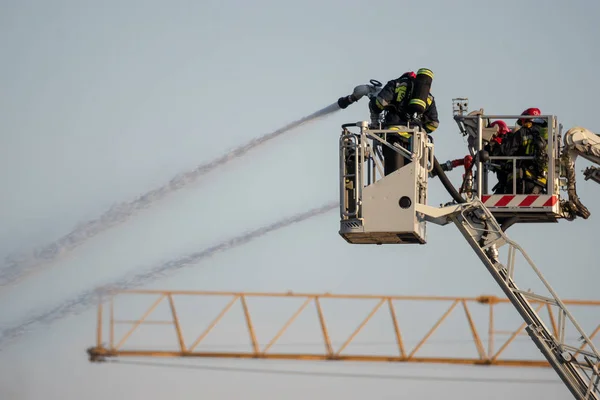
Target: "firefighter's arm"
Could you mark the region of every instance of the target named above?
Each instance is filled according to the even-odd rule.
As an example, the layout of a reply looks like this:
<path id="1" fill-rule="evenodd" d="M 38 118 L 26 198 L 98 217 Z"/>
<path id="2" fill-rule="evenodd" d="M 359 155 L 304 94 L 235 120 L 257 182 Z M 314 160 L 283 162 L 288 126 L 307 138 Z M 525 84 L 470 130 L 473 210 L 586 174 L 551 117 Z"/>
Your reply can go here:
<path id="1" fill-rule="evenodd" d="M 369 103 L 369 108 L 371 113 L 375 113 L 379 114 L 384 110 L 386 106 L 390 104 L 394 98 L 395 91 L 396 85 L 396 81 L 389 81 L 378 94 L 377 96 L 372 97 Z"/>
<path id="2" fill-rule="evenodd" d="M 386 82 L 387 83 L 377 95 L 372 97 L 369 102 L 369 109 L 370 113 L 371 125 L 377 125 L 379 122 L 379 117 L 381 113 L 385 108 L 387 106 L 391 103 L 394 98 L 396 85 L 396 81 L 391 81 Z"/>

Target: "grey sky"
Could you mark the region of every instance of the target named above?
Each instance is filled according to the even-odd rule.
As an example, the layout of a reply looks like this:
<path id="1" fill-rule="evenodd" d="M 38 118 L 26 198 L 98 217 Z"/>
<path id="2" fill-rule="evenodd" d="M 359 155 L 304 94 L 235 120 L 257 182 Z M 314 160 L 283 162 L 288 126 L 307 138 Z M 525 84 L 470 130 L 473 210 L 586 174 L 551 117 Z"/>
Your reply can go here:
<path id="1" fill-rule="evenodd" d="M 97 217 L 115 202 L 126 201 L 167 182 L 170 178 L 249 140 L 320 109 L 372 77 L 383 82 L 426 65 L 435 72 L 434 90 L 442 124 L 435 134 L 438 160 L 463 157 L 466 147 L 451 117 L 451 98 L 469 96 L 471 109 L 482 107 L 493 113 L 519 113 L 531 105 L 558 116 L 566 128 L 579 124 L 599 133 L 596 96 L 600 91 L 597 75 L 600 5 L 593 2 L 502 1 L 407 2 L 309 1 L 292 3 L 277 1 L 139 1 L 99 3 L 57 0 L 53 2 L 5 1 L 0 4 L 0 40 L 4 62 L 0 66 L 0 257 L 47 243 L 70 231 L 77 223 Z M 402 395 L 412 398 L 533 398 L 560 399 L 569 397 L 553 371 L 377 364 L 364 366 L 292 362 L 275 363 L 204 360 L 198 364 L 238 369 L 233 371 L 88 364 L 84 350 L 94 342 L 95 314 L 91 311 L 32 333 L 0 354 L 0 395 L 14 399 L 149 398 L 163 396 L 229 398 L 396 398 Z M 138 215 L 128 223 L 97 236 L 55 266 L 0 295 L 0 326 L 8 326 L 26 315 L 129 272 L 205 248 L 250 229 L 338 198 L 337 142 L 340 123 L 368 119 L 365 99 L 344 111 L 279 138 Z M 169 289 L 285 291 L 439 295 L 474 295 L 499 292 L 455 228 L 430 226 L 428 246 L 350 247 L 337 235 L 339 215 L 334 211 L 222 254 L 149 287 Z M 589 163 L 578 161 L 579 195 L 592 213 L 590 220 L 514 227 L 508 233 L 525 248 L 564 298 L 597 298 L 599 275 L 592 238 L 598 236 L 599 186 L 584 181 L 580 171 Z M 355 378 L 343 374 L 499 379 L 545 379 L 554 383 L 505 383 Z M 322 372 L 323 376 L 243 372 L 244 368 Z M 431 205 L 448 200 L 440 182 L 431 182 Z"/>

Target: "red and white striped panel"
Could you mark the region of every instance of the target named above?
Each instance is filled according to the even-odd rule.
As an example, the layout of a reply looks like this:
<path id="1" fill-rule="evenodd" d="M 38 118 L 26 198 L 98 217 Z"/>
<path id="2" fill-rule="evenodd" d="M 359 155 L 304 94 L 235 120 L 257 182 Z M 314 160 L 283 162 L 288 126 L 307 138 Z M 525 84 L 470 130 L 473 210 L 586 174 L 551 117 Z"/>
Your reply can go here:
<path id="1" fill-rule="evenodd" d="M 552 209 L 558 202 L 558 195 L 482 195 L 482 201 L 486 207 L 519 208 L 523 208 L 532 209 L 537 208 Z"/>

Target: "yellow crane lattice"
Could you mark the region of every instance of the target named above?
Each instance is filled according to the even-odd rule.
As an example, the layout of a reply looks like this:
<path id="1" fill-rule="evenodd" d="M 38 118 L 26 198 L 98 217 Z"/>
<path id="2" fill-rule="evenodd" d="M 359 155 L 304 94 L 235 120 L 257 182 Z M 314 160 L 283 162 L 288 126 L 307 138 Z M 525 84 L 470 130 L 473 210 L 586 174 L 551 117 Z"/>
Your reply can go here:
<path id="1" fill-rule="evenodd" d="M 98 305 L 96 345 L 88 349 L 90 361 L 101 361 L 116 357 L 182 357 L 280 359 L 435 363 L 538 367 L 549 367 L 548 363 L 530 342 L 528 346 L 534 349 L 535 357 L 508 357 L 507 351 L 517 337 L 524 334 L 525 323 L 508 330 L 497 330 L 498 318 L 495 310 L 504 305 L 511 308 L 507 299 L 494 296 L 460 297 L 359 295 L 333 294 L 190 291 L 125 290 L 114 293 Z M 463 327 L 469 334 L 467 341 L 471 342 L 477 352 L 475 357 L 466 357 L 463 350 L 456 346 L 458 354 L 447 356 L 433 354 L 423 355 L 422 350 L 434 334 L 458 308 L 464 312 Z M 216 351 L 200 349 L 212 331 L 233 309 L 236 304 L 241 305 L 243 322 L 245 326 L 250 347 L 248 351 Z M 276 351 L 277 344 L 295 322 L 312 305 L 321 342 L 322 351 L 303 352 L 299 351 L 290 352 Z M 349 347 L 357 342 L 355 338 L 387 308 L 387 326 L 394 339 L 393 350 L 385 354 L 377 354 L 350 352 Z M 284 299 L 294 299 L 297 303 L 295 308 L 264 344 L 257 339 L 257 325 L 251 304 L 256 299 L 275 308 Z M 347 315 L 359 313 L 356 304 L 370 302 L 369 310 L 363 320 L 344 334 L 345 340 L 336 348 L 330 334 L 332 316 L 324 312 L 323 302 L 340 302 L 352 300 L 354 305 L 342 308 Z M 433 315 L 435 321 L 417 341 L 414 346 L 408 346 L 405 337 L 414 327 L 413 323 L 401 322 L 396 309 L 401 308 L 409 314 L 418 314 L 417 305 L 426 303 L 448 304 L 439 315 Z M 175 339 L 170 349 L 136 343 L 136 336 L 142 326 L 166 326 L 173 328 L 168 337 Z M 145 306 L 139 317 L 131 319 L 117 318 L 116 299 L 124 296 L 133 296 Z M 563 302 L 570 306 L 585 308 L 598 319 L 590 337 L 593 341 L 600 331 L 600 301 L 590 300 L 567 300 Z M 542 302 L 534 302 L 537 312 L 544 311 L 548 326 L 557 334 L 569 334 L 557 332 L 558 326 L 555 313 L 550 305 Z M 191 313 L 194 320 L 194 340 L 186 340 L 187 332 L 180 318 L 180 307 Z M 180 298 L 208 300 L 211 307 L 177 305 Z M 210 321 L 199 329 L 199 315 L 207 316 L 213 310 Z M 164 319 L 151 320 L 149 316 L 155 316 L 161 306 L 169 306 L 163 311 Z M 478 316 L 485 315 L 485 322 L 476 323 L 473 311 L 476 307 Z M 241 337 L 240 331 L 229 331 L 228 337 Z M 214 312 L 216 303 L 225 304 L 218 312 Z M 123 325 L 129 328 L 117 336 Z M 146 304 L 148 296 L 152 298 L 150 305 Z M 153 344 L 158 336 L 150 336 Z M 384 329 L 381 321 L 376 328 Z M 109 309 L 106 322 L 105 308 Z M 107 333 L 108 343 L 103 342 Z"/>

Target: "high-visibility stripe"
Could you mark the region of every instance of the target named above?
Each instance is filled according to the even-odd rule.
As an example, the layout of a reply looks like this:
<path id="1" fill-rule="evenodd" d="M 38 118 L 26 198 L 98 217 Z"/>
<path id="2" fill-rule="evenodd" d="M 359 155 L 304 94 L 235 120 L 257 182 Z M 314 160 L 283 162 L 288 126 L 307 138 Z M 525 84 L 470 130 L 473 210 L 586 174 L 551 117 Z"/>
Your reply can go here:
<path id="1" fill-rule="evenodd" d="M 398 87 L 395 89 L 396 97 L 396 101 L 399 103 L 401 103 L 405 96 L 407 88 L 406 84 L 402 84 L 402 85 Z"/>
<path id="2" fill-rule="evenodd" d="M 434 76 L 433 72 L 429 69 L 425 68 L 422 68 L 418 70 L 417 75 L 421 75 L 420 74 L 428 76 L 432 79 L 434 78 Z"/>
<path id="3" fill-rule="evenodd" d="M 528 170 L 525 170 L 525 175 L 529 178 L 538 182 L 546 186 L 547 180 L 545 177 L 537 177 L 532 173 Z M 512 173 L 511 176 L 512 178 Z"/>
<path id="4" fill-rule="evenodd" d="M 426 123 L 425 127 L 429 132 L 430 133 L 436 130 L 438 126 L 437 125 L 427 124 Z"/>
<path id="5" fill-rule="evenodd" d="M 425 101 L 418 99 L 413 99 L 408 103 L 411 104 L 415 104 L 423 107 L 424 109 L 426 106 L 426 105 Z"/>
<path id="6" fill-rule="evenodd" d="M 403 137 L 411 139 L 410 138 L 412 137 L 412 133 L 404 132 L 400 132 L 400 131 L 400 127 L 396 126 L 392 126 L 387 129 L 391 130 L 395 130 L 399 131 L 397 134 Z"/>

